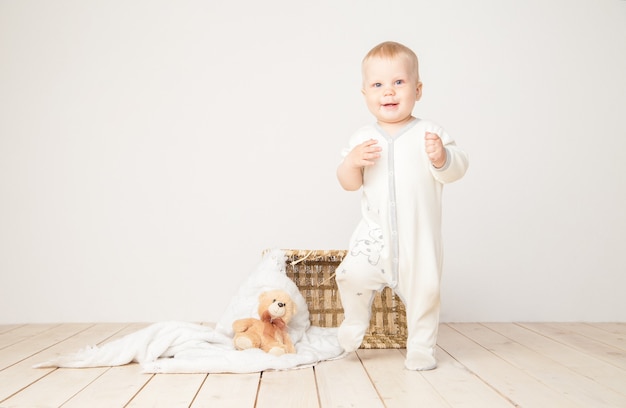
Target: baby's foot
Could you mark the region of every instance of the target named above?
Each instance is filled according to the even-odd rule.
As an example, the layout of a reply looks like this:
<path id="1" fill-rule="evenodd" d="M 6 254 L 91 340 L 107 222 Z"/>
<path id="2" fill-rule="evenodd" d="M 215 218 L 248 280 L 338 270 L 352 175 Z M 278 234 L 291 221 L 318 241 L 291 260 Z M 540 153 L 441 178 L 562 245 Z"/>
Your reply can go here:
<path id="1" fill-rule="evenodd" d="M 423 371 L 435 369 L 437 367 L 437 363 L 435 359 L 431 354 L 413 350 L 408 352 L 405 361 L 405 366 L 408 370 L 419 371 Z"/>
<path id="2" fill-rule="evenodd" d="M 346 352 L 352 352 L 358 349 L 362 342 L 365 332 L 367 328 L 360 325 L 350 325 L 342 324 L 338 330 L 338 340 L 340 345 L 344 350 Z"/>

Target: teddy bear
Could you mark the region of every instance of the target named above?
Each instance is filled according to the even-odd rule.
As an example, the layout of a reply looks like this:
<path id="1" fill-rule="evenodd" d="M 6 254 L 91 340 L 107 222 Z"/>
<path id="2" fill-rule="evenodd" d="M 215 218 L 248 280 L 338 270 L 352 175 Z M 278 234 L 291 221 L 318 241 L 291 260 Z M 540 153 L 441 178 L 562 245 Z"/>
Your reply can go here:
<path id="1" fill-rule="evenodd" d="M 296 353 L 295 348 L 287 331 L 287 325 L 296 311 L 296 306 L 287 292 L 280 290 L 262 292 L 259 297 L 258 313 L 261 319 L 249 318 L 235 320 L 232 325 L 234 333 L 234 344 L 236 349 L 241 350 L 258 348 L 270 354 L 278 356 L 288 353 Z"/>

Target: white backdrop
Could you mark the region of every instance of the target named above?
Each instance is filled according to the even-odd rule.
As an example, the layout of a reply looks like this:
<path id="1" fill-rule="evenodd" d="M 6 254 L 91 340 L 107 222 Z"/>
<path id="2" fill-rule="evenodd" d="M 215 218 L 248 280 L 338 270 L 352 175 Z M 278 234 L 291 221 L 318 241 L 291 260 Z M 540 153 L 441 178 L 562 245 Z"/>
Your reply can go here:
<path id="1" fill-rule="evenodd" d="M 626 163 L 626 2 L 621 0 L 552 0 L 467 2 L 462 0 L 315 1 L 81 1 L 0 1 L 0 323 L 99 321 L 216 321 L 265 248 L 344 249 L 358 216 L 358 193 L 343 192 L 334 178 L 341 151 L 353 130 L 372 121 L 360 94 L 360 59 L 373 45 L 385 40 L 403 41 L 420 56 L 424 93 L 414 115 L 439 121 L 470 155 L 470 169 L 464 179 L 445 188 L 444 228 L 446 253 L 442 319 L 446 321 L 626 321 Z"/>

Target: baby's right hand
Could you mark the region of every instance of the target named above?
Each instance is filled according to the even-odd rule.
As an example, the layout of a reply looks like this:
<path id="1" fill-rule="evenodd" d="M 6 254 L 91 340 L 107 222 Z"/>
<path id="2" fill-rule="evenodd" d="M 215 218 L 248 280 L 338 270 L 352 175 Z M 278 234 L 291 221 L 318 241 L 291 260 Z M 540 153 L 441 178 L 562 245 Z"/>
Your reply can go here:
<path id="1" fill-rule="evenodd" d="M 351 166 L 358 168 L 370 166 L 374 165 L 381 155 L 382 148 L 378 145 L 378 141 L 374 139 L 370 139 L 354 147 L 348 156 Z"/>

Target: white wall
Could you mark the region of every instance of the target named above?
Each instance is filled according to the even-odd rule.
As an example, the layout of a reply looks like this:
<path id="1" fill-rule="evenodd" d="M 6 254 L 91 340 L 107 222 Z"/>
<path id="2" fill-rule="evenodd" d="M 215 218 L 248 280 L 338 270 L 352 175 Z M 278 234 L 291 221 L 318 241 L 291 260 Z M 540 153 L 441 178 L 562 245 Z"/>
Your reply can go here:
<path id="1" fill-rule="evenodd" d="M 470 170 L 462 181 L 446 187 L 444 217 L 446 261 L 443 283 L 443 321 L 605 321 L 626 320 L 626 214 L 626 46 L 626 1 L 618 0 L 482 1 L 480 5 L 462 0 L 432 1 L 263 1 L 0 1 L 0 323 L 98 321 L 217 320 L 236 289 L 254 267 L 263 248 L 344 248 L 358 216 L 358 194 L 341 191 L 333 173 L 351 132 L 372 120 L 359 93 L 361 57 L 376 43 L 390 38 L 414 47 L 420 58 L 425 93 L 414 114 L 439 121 L 471 155 Z"/>

